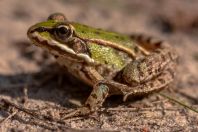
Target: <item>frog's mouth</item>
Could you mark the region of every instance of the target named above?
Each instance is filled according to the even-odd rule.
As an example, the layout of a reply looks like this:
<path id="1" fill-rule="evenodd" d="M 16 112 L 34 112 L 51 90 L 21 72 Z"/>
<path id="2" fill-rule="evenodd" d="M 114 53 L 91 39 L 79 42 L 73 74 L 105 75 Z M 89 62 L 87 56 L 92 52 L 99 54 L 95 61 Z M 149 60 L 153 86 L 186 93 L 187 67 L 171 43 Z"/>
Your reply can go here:
<path id="1" fill-rule="evenodd" d="M 46 29 L 42 28 L 42 30 L 40 29 L 28 30 L 27 34 L 29 38 L 33 43 L 35 45 L 43 48 L 54 55 L 60 57 L 67 58 L 65 59 L 73 61 L 82 62 L 93 63 L 95 61 L 86 54 L 81 53 L 77 53 L 72 49 L 65 44 L 60 42 L 54 38 L 53 37 L 50 33 L 50 29 Z"/>

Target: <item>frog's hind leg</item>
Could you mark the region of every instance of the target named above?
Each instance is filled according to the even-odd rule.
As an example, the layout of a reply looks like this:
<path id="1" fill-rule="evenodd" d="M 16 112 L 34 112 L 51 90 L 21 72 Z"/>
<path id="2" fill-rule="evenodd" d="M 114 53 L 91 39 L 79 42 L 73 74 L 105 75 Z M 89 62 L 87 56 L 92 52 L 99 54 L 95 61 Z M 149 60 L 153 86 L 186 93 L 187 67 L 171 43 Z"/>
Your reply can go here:
<path id="1" fill-rule="evenodd" d="M 128 93 L 124 94 L 123 100 L 125 101 L 129 95 L 133 96 L 138 95 L 143 95 L 151 93 L 162 90 L 162 89 L 167 88 L 169 84 L 173 81 L 176 73 L 176 63 L 174 62 L 170 62 L 164 69 L 161 73 L 152 79 L 134 87 L 132 87 L 132 91 L 131 89 Z"/>
<path id="2" fill-rule="evenodd" d="M 121 76 L 122 82 L 128 84 L 132 86 L 135 86 L 144 82 L 148 81 L 162 73 L 166 67 L 169 67 L 169 63 L 176 63 L 177 57 L 177 56 L 174 51 L 173 52 L 171 48 L 163 48 L 165 49 L 159 48 L 154 51 L 149 55 L 142 58 L 138 58 L 127 65 L 124 68 L 119 76 Z"/>
<path id="3" fill-rule="evenodd" d="M 114 90 L 109 92 L 109 93 L 113 95 L 113 94 L 120 93 L 118 94 L 122 93 L 123 95 L 123 101 L 127 101 L 126 100 L 129 95 L 132 96 L 143 96 L 154 92 L 159 91 L 167 87 L 173 80 L 175 76 L 175 73 L 176 63 L 173 62 L 169 63 L 167 67 L 162 71 L 162 73 L 155 77 L 151 80 L 149 81 L 143 82 L 135 86 L 130 86 L 125 84 L 112 81 L 106 82 L 106 85 L 110 87 Z"/>

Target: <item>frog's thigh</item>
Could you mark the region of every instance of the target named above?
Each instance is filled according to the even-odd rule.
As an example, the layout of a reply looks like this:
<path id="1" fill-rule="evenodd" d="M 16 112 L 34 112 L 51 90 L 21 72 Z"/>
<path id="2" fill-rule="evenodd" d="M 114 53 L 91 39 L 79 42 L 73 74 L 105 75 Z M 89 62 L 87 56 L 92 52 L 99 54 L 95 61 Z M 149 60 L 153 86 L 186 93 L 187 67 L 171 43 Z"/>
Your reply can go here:
<path id="1" fill-rule="evenodd" d="M 126 100 L 129 95 L 133 96 L 149 94 L 150 93 L 161 90 L 164 88 L 165 88 L 172 82 L 175 75 L 175 71 L 176 63 L 172 62 L 173 63 L 169 63 L 162 73 L 156 77 L 149 81 L 138 85 L 133 87 L 134 86 L 130 86 L 116 82 L 112 81 L 103 82 L 108 86 L 112 88 L 111 90 L 110 88 L 110 94 L 122 93 L 124 95 L 123 100 L 124 101 Z"/>
<path id="2" fill-rule="evenodd" d="M 149 55 L 144 57 L 145 58 L 140 58 L 136 60 L 133 61 L 124 67 L 122 74 L 122 80 L 126 83 L 133 86 L 150 80 L 155 77 L 162 73 L 163 70 L 171 63 L 175 61 L 176 57 L 170 49 L 165 49 L 158 49 Z"/>

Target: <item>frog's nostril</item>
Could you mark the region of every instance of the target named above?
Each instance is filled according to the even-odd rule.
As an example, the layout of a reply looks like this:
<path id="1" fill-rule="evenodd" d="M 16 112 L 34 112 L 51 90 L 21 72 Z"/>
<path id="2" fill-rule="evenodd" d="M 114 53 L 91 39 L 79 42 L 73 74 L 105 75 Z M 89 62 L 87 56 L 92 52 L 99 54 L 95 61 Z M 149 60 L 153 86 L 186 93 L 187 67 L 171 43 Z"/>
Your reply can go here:
<path id="1" fill-rule="evenodd" d="M 46 31 L 46 29 L 42 27 L 38 27 L 40 28 L 34 29 L 38 32 L 42 32 Z M 33 29 L 33 31 L 34 31 L 34 30 Z"/>
<path id="2" fill-rule="evenodd" d="M 32 33 L 35 32 L 31 30 L 29 31 L 28 32 L 28 33 Z"/>

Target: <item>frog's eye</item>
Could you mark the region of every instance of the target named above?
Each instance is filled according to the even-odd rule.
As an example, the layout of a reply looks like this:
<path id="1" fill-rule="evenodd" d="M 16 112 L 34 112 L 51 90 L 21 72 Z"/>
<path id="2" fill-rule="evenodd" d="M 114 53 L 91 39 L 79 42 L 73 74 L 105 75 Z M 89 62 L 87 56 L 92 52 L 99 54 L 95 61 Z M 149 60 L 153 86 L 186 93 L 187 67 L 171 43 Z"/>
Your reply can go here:
<path id="1" fill-rule="evenodd" d="M 56 38 L 60 40 L 65 41 L 72 36 L 73 32 L 73 31 L 70 27 L 62 25 L 61 25 L 56 28 L 55 29 L 55 34 Z"/>

